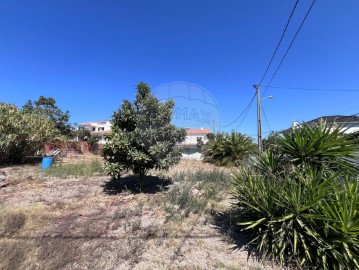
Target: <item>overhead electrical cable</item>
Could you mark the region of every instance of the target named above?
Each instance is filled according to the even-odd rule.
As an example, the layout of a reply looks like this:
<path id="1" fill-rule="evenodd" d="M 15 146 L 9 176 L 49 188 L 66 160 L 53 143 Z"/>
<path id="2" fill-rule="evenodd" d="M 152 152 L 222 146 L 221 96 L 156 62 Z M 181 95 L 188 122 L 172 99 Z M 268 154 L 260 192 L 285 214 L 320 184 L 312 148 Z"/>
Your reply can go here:
<path id="1" fill-rule="evenodd" d="M 222 126 L 220 127 L 227 127 L 232 125 L 240 119 L 245 112 L 246 112 L 247 108 L 251 106 L 256 96 L 256 93 L 255 93 L 252 98 L 248 104 L 238 117 L 235 118 L 237 119 L 235 119 L 229 124 Z"/>
<path id="2" fill-rule="evenodd" d="M 249 112 L 254 100 L 253 98 L 251 102 L 249 105 L 248 107 L 247 105 L 247 111 L 246 111 L 242 120 L 239 124 L 236 129 L 238 129 L 242 124 L 246 118 L 247 114 L 248 116 L 248 112 Z M 256 96 L 255 94 L 254 98 Z"/>
<path id="3" fill-rule="evenodd" d="M 316 1 L 317 0 L 313 0 L 313 1 L 306 14 L 302 21 L 291 42 L 281 60 L 276 70 L 270 80 L 270 81 L 267 86 L 262 95 L 262 97 L 264 96 L 267 90 L 271 84 L 279 70 L 285 59 L 288 53 L 297 37 L 300 31 L 312 9 Z"/>
<path id="4" fill-rule="evenodd" d="M 291 87 L 287 87 L 273 86 L 267 85 L 269 86 L 263 86 L 265 87 L 273 89 L 284 89 L 295 90 L 312 91 L 326 91 L 331 92 L 329 91 L 336 92 L 359 92 L 359 89 L 338 89 L 320 88 L 309 88 Z"/>
<path id="5" fill-rule="evenodd" d="M 284 37 L 287 30 L 289 24 L 295 11 L 298 4 L 299 0 L 297 0 L 291 12 L 287 22 L 281 36 L 279 41 L 268 64 L 266 69 L 260 81 L 259 85 L 261 85 L 270 67 L 277 52 Z"/>
<path id="6" fill-rule="evenodd" d="M 265 121 L 269 130 L 272 131 L 271 127 L 270 126 L 265 112 L 262 106 L 261 109 L 262 110 Z"/>

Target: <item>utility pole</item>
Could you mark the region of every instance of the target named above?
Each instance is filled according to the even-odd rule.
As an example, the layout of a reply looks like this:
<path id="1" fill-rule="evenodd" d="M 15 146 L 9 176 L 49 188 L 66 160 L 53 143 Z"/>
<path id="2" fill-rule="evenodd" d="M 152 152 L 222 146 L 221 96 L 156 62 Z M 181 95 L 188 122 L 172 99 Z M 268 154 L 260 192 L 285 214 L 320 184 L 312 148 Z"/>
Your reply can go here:
<path id="1" fill-rule="evenodd" d="M 215 134 L 215 120 L 212 120 L 212 122 L 213 134 Z"/>
<path id="2" fill-rule="evenodd" d="M 262 150 L 262 133 L 261 116 L 261 103 L 260 90 L 260 86 L 258 85 L 254 85 L 252 86 L 256 89 L 257 99 L 257 118 L 258 136 L 258 146 L 260 153 Z"/>

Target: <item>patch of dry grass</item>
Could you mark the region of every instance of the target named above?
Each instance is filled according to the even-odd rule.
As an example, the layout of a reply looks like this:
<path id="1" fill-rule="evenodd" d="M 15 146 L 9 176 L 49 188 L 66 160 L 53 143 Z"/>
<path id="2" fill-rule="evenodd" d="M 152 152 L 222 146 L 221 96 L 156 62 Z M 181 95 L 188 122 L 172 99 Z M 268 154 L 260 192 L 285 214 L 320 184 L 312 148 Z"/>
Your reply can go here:
<path id="1" fill-rule="evenodd" d="M 32 174 L 32 179 L 23 178 L 15 184 L 0 189 L 0 229 L 0 245 L 5 248 L 0 248 L 0 269 L 248 269 L 273 269 L 270 264 L 257 262 L 252 259 L 247 260 L 247 252 L 242 250 L 232 250 L 233 243 L 226 240 L 227 220 L 221 225 L 214 217 L 213 213 L 228 208 L 231 189 L 228 170 L 194 161 L 184 161 L 167 173 L 161 173 L 157 179 L 156 185 L 163 179 L 172 179 L 166 188 L 148 189 L 154 192 L 139 193 L 134 190 L 121 188 L 115 193 L 109 194 L 105 188 L 110 179 L 106 177 L 92 176 L 76 178 L 48 178 L 43 175 L 39 178 L 35 178 L 36 174 Z M 75 163 L 74 160 L 64 160 L 64 164 Z M 93 158 L 81 162 L 93 162 Z M 218 225 L 225 231 L 219 230 Z"/>

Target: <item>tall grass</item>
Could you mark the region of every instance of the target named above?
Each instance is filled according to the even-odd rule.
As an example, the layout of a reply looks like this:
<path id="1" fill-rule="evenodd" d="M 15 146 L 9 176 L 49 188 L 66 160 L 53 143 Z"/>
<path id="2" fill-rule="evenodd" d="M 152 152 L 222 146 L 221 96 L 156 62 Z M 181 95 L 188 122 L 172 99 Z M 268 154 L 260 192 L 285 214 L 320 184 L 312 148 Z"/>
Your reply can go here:
<path id="1" fill-rule="evenodd" d="M 64 178 L 71 177 L 90 177 L 96 175 L 106 175 L 103 168 L 103 164 L 100 161 L 96 160 L 89 163 L 81 162 L 82 163 L 64 164 L 60 164 L 52 167 L 45 172 L 45 176 Z"/>
<path id="2" fill-rule="evenodd" d="M 186 217 L 192 213 L 201 213 L 210 210 L 212 204 L 217 203 L 223 200 L 231 187 L 231 182 L 228 174 L 218 169 L 207 171 L 203 170 L 191 171 L 185 171 L 176 173 L 172 178 L 175 184 L 174 185 L 167 194 L 167 204 L 166 211 L 173 213 L 173 208 L 175 207 L 181 211 L 181 215 Z"/>

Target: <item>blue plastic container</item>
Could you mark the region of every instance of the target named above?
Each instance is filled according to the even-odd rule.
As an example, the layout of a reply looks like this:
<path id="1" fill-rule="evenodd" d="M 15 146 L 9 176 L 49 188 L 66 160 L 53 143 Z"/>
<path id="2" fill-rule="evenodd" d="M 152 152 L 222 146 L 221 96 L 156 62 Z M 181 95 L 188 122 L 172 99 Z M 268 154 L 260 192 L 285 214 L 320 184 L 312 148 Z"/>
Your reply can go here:
<path id="1" fill-rule="evenodd" d="M 43 157 L 41 167 L 42 171 L 46 171 L 47 169 L 51 168 L 54 162 L 54 158 L 52 157 Z"/>

